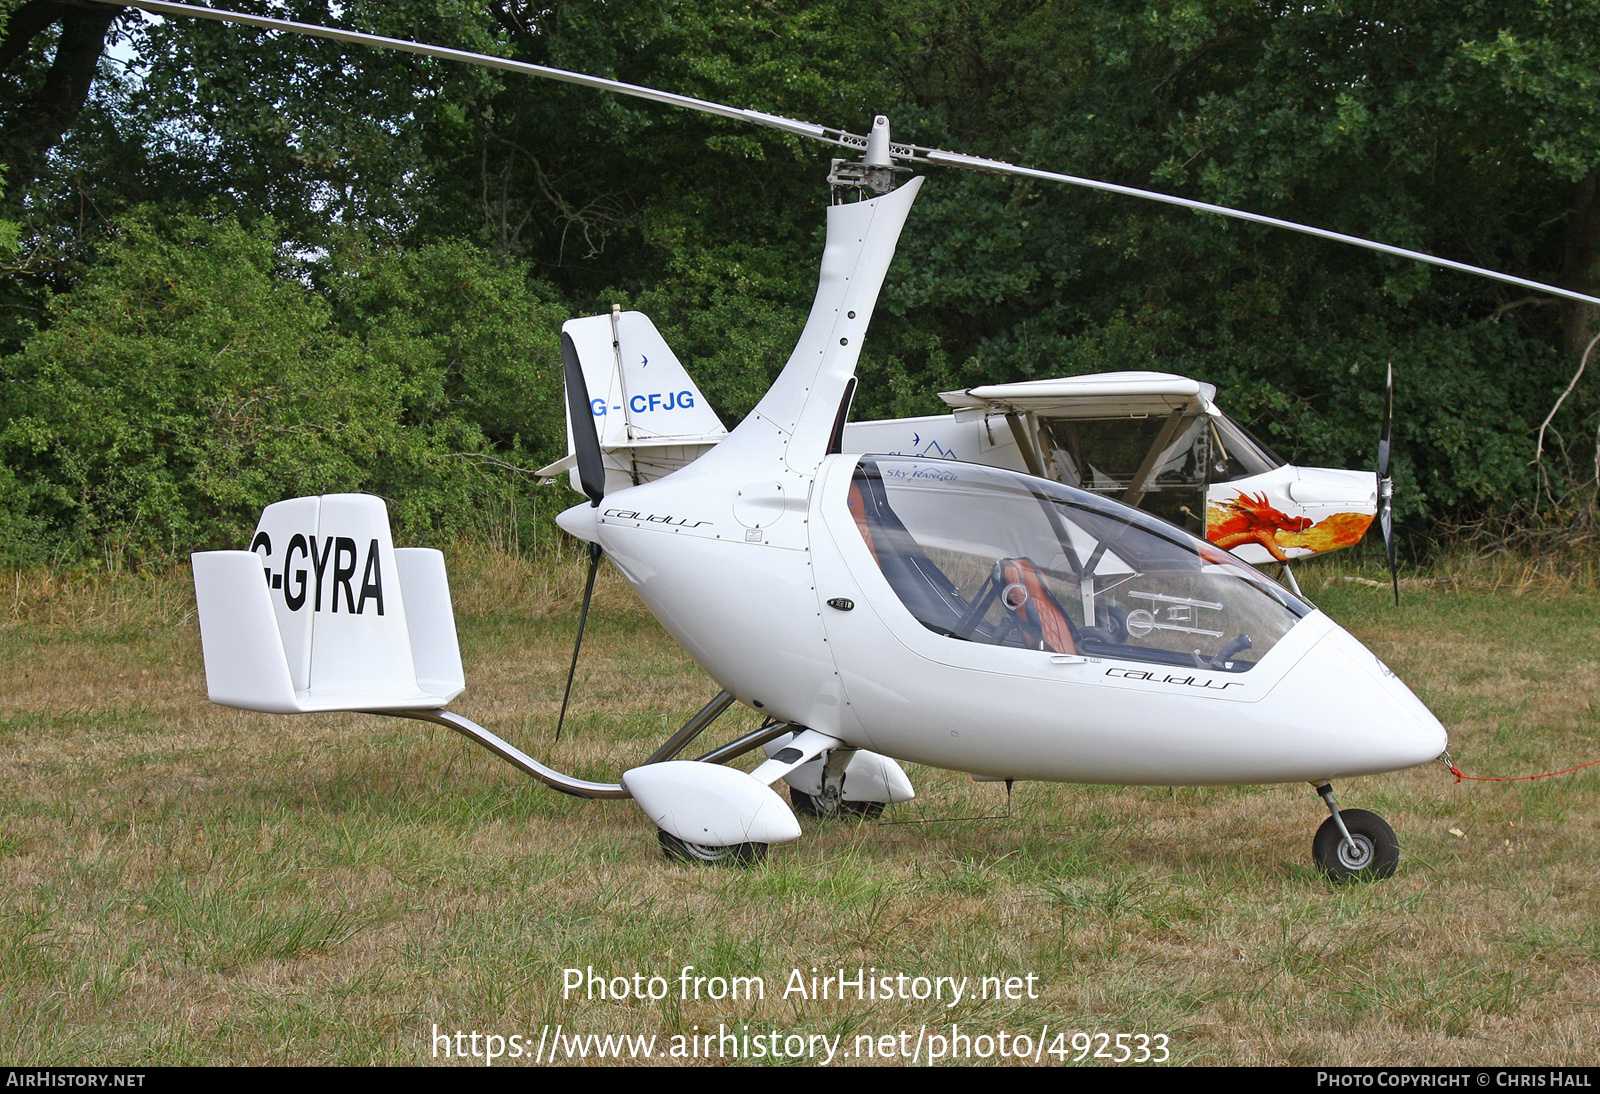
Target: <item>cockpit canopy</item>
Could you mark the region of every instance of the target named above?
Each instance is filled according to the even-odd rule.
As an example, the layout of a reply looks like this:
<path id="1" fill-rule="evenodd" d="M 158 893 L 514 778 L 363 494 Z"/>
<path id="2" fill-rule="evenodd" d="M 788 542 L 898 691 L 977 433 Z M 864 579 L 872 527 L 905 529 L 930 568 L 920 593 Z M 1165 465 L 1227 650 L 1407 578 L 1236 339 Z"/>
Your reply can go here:
<path id="1" fill-rule="evenodd" d="M 921 625 L 953 639 L 1066 654 L 1113 658 L 1219 671 L 1246 672 L 1312 608 L 1228 553 L 1154 517 L 1093 493 L 1000 469 L 945 460 L 870 456 L 861 458 L 853 476 L 849 502 L 854 522 L 892 588 Z"/>

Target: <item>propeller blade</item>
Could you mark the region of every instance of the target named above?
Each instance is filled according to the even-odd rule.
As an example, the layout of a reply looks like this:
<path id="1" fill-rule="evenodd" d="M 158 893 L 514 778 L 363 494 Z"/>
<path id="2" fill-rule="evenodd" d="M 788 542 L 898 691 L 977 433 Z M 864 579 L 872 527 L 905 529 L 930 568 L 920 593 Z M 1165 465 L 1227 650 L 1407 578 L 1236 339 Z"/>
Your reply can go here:
<path id="1" fill-rule="evenodd" d="M 1391 444 L 1391 430 L 1393 410 L 1393 372 L 1391 363 L 1388 367 L 1386 379 L 1385 409 L 1380 431 L 1377 461 L 1378 466 L 1377 473 L 1379 496 L 1379 522 L 1391 575 L 1395 604 L 1399 606 L 1398 576 L 1392 514 L 1393 482 L 1390 472 Z"/>
<path id="2" fill-rule="evenodd" d="M 1380 479 L 1388 478 L 1391 449 L 1391 428 L 1393 405 L 1393 376 L 1391 363 L 1388 367 L 1386 377 L 1385 409 L 1380 431 L 1377 474 Z"/>
<path id="3" fill-rule="evenodd" d="M 595 418 L 579 358 L 571 337 L 563 331 L 561 338 L 565 388 L 574 447 L 582 490 L 589 497 L 592 506 L 598 506 L 605 492 L 605 473 Z"/>
<path id="4" fill-rule="evenodd" d="M 559 742 L 567 710 L 584 633 L 599 562 L 603 553 L 599 544 L 590 543 L 590 566 L 587 577 L 579 624 L 556 733 L 555 738 Z"/>
<path id="5" fill-rule="evenodd" d="M 755 124 L 859 151 L 871 157 L 868 137 L 839 129 L 589 75 L 477 53 L 341 29 L 162 0 L 94 0 L 103 3 L 134 7 L 159 14 L 192 16 L 394 50 L 552 79 Z M 1600 307 L 1600 298 L 1395 246 L 1259 214 L 1132 187 L 1058 173 L 918 145 L 889 144 L 889 157 L 982 172 L 1038 179 L 1104 191 L 1258 223 L 1482 277 Z"/>
<path id="6" fill-rule="evenodd" d="M 1388 567 L 1390 568 L 1395 606 L 1399 606 L 1398 575 L 1395 543 L 1393 536 L 1392 503 L 1392 481 L 1384 478 L 1380 483 L 1380 524 L 1385 546 Z"/>

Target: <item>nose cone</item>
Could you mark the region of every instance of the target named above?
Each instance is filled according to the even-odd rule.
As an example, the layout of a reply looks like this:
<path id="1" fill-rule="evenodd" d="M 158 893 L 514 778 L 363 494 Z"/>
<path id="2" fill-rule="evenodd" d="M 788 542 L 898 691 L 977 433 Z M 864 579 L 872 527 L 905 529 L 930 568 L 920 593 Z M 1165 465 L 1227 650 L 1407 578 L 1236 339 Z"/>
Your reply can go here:
<path id="1" fill-rule="evenodd" d="M 576 538 L 591 543 L 598 542 L 598 508 L 588 502 L 584 502 L 573 506 L 557 515 L 555 519 L 558 526 Z"/>
<path id="2" fill-rule="evenodd" d="M 1334 627 L 1291 669 L 1264 702 L 1275 708 L 1273 716 L 1286 726 L 1294 726 L 1309 763 L 1326 779 L 1398 770 L 1430 762 L 1444 751 L 1449 741 L 1444 726 L 1389 668 L 1343 629 Z"/>

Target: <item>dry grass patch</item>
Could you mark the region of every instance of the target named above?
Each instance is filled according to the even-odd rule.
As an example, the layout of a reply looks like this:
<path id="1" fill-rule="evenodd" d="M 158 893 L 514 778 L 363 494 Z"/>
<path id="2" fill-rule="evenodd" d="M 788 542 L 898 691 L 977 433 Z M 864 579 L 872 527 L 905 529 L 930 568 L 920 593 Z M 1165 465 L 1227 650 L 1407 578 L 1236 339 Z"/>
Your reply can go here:
<path id="1" fill-rule="evenodd" d="M 104 578 L 14 574 L 0 627 L 0 880 L 0 1040 L 11 1059 L 32 1064 L 432 1063 L 431 1027 L 537 1038 L 541 1029 L 686 1037 L 722 1025 L 852 1039 L 959 1024 L 968 1035 L 1072 1030 L 1167 1033 L 1174 1061 L 1220 1063 L 1593 1063 L 1592 1019 L 1600 1000 L 1600 914 L 1591 866 L 1600 852 L 1599 769 L 1539 782 L 1455 784 L 1439 766 L 1339 786 L 1342 802 L 1383 812 L 1402 837 L 1401 872 L 1385 885 L 1333 889 L 1310 867 L 1309 844 L 1323 811 L 1307 787 L 1135 788 L 1019 784 L 1013 792 L 942 771 L 912 769 L 919 797 L 876 823 L 818 823 L 750 871 L 692 869 L 663 861 L 648 823 L 629 804 L 560 797 L 437 726 L 349 715 L 270 717 L 207 705 L 186 574 Z M 1451 727 L 1454 758 L 1471 774 L 1523 774 L 1599 757 L 1600 594 L 1581 584 L 1521 588 L 1451 581 L 1413 587 L 1396 613 L 1386 592 L 1306 567 L 1305 588 L 1400 673 Z M 458 709 L 563 770 L 613 779 L 716 691 L 609 572 L 601 580 L 567 732 L 553 742 L 584 562 L 450 551 L 469 688 Z M 1037 998 L 962 1001 L 784 999 L 792 969 L 920 976 L 1036 975 Z M 591 966 L 610 975 L 662 974 L 674 989 L 663 1001 L 563 999 L 562 969 Z M 679 999 L 677 973 L 689 964 L 702 976 L 762 976 L 764 999 Z M 722 740 L 757 723 L 747 712 L 708 733 Z"/>

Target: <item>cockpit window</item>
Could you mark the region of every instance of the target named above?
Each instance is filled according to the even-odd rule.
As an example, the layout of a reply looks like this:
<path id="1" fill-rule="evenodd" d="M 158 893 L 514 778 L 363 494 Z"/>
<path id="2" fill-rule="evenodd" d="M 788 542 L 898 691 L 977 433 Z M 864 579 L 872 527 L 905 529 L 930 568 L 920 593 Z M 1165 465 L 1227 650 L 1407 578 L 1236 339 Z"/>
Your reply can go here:
<path id="1" fill-rule="evenodd" d="M 1268 472 L 1284 462 L 1223 413 L 1212 408 L 1206 411 L 1177 411 L 1172 414 L 1099 419 L 1037 418 L 1038 436 L 1048 475 L 1066 485 L 1126 501 L 1197 534 L 1204 531 L 1205 495 L 1210 484 L 1239 480 Z"/>
<path id="2" fill-rule="evenodd" d="M 913 616 L 929 629 L 954 639 L 1068 654 L 1109 657 L 1223 671 L 1246 672 L 1311 608 L 1230 554 L 1146 514 L 1083 490 L 998 469 L 944 461 L 866 456 L 856 467 L 848 502 L 857 527 L 888 582 Z"/>
<path id="3" fill-rule="evenodd" d="M 1214 462 L 1210 476 L 1212 482 L 1233 481 L 1263 473 L 1284 465 L 1284 461 L 1237 423 L 1223 414 L 1219 413 L 1208 419 L 1211 430 L 1211 449 Z"/>

